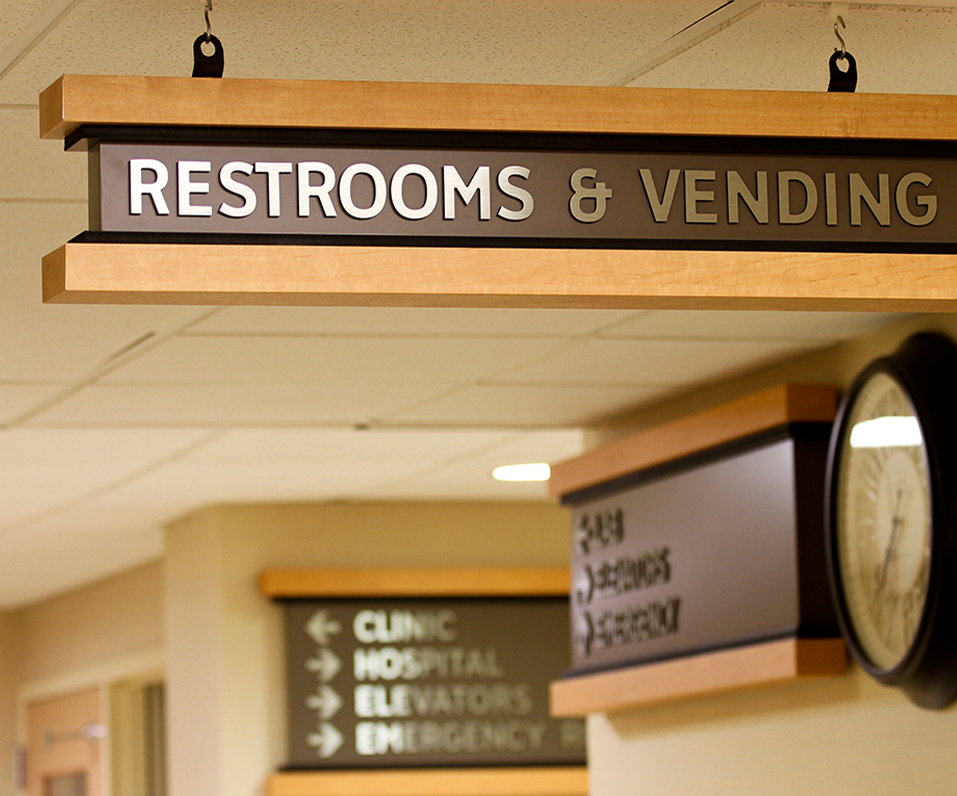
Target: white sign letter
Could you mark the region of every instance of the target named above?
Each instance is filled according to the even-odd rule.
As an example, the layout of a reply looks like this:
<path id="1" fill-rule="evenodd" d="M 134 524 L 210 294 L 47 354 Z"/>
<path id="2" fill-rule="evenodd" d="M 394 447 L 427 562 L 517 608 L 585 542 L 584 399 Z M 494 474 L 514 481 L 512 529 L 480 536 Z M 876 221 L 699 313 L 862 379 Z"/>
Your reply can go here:
<path id="1" fill-rule="evenodd" d="M 335 218 L 337 214 L 330 197 L 330 191 L 335 187 L 336 176 L 334 170 L 329 164 L 322 162 L 298 162 L 298 217 L 310 217 L 310 198 L 315 196 L 319 200 L 324 216 L 328 218 Z M 310 183 L 310 176 L 313 172 L 321 175 L 323 179 L 319 185 L 315 186 Z"/>
<path id="2" fill-rule="evenodd" d="M 923 194 L 915 196 L 915 202 L 918 206 L 926 208 L 924 214 L 919 216 L 912 213 L 907 203 L 907 194 L 909 186 L 915 183 L 929 187 L 932 181 L 932 177 L 920 172 L 911 172 L 903 177 L 897 185 L 896 194 L 896 199 L 898 211 L 902 219 L 907 223 L 914 226 L 923 226 L 932 222 L 936 215 L 938 207 L 936 194 Z"/>
<path id="3" fill-rule="evenodd" d="M 193 173 L 209 173 L 211 169 L 211 163 L 207 161 L 178 161 L 177 166 L 177 194 L 178 198 L 177 211 L 177 216 L 203 216 L 208 217 L 212 216 L 212 207 L 207 205 L 194 206 L 190 202 L 190 197 L 195 194 L 209 194 L 209 182 L 192 182 L 190 178 Z"/>
<path id="4" fill-rule="evenodd" d="M 158 215 L 169 215 L 169 208 L 162 191 L 167 186 L 169 178 L 169 173 L 165 164 L 158 160 L 146 158 L 130 160 L 130 211 L 132 215 L 140 215 L 143 211 L 143 195 L 149 194 Z M 156 178 L 153 183 L 143 183 L 143 173 L 146 170 L 154 171 Z"/>
<path id="5" fill-rule="evenodd" d="M 512 210 L 501 206 L 496 214 L 500 217 L 510 221 L 520 221 L 526 219 L 532 214 L 534 207 L 534 200 L 531 194 L 525 189 L 516 186 L 509 181 L 513 176 L 527 179 L 531 173 L 528 168 L 520 166 L 510 166 L 502 169 L 498 175 L 498 187 L 504 194 L 520 202 L 522 207 L 517 210 Z"/>
<path id="6" fill-rule="evenodd" d="M 449 220 L 455 219 L 455 196 L 457 192 L 467 207 L 478 192 L 479 198 L 479 220 L 487 220 L 491 219 L 490 177 L 490 166 L 478 166 L 470 182 L 466 184 L 454 165 L 444 165 L 443 170 L 444 198 L 444 219 Z"/>
<path id="7" fill-rule="evenodd" d="M 234 179 L 233 175 L 238 172 L 248 175 L 252 174 L 253 168 L 251 164 L 243 161 L 233 161 L 225 164 L 221 169 L 219 175 L 219 181 L 224 189 L 242 198 L 244 202 L 242 206 L 238 207 L 222 203 L 217 211 L 223 215 L 234 218 L 246 217 L 253 213 L 257 205 L 257 198 L 254 190 L 248 185 Z"/>
<path id="8" fill-rule="evenodd" d="M 410 220 L 422 220 L 432 213 L 437 205 L 438 197 L 438 188 L 436 178 L 428 168 L 420 164 L 406 164 L 397 169 L 393 176 L 391 183 L 391 195 L 392 203 L 399 215 Z M 423 205 L 419 208 L 410 208 L 405 201 L 403 191 L 405 180 L 410 175 L 418 176 L 423 180 L 425 187 L 425 195 Z"/>
<path id="9" fill-rule="evenodd" d="M 339 188 L 339 195 L 342 206 L 349 215 L 358 219 L 367 219 L 374 218 L 384 209 L 387 199 L 387 188 L 386 181 L 381 171 L 373 165 L 366 163 L 359 163 L 348 166 L 342 173 Z M 371 205 L 366 208 L 360 208 L 354 202 L 352 192 L 352 184 L 354 177 L 359 174 L 364 174 L 371 178 L 373 186 L 373 196 Z"/>
<path id="10" fill-rule="evenodd" d="M 778 174 L 779 220 L 781 224 L 803 224 L 810 220 L 815 214 L 818 204 L 818 196 L 817 187 L 810 176 L 800 171 L 783 171 Z M 806 193 L 806 206 L 800 213 L 792 213 L 790 205 L 790 186 L 792 182 L 798 182 L 803 185 Z"/>
<path id="11" fill-rule="evenodd" d="M 714 202 L 714 191 L 699 190 L 698 183 L 702 181 L 714 181 L 716 172 L 709 170 L 685 170 L 685 216 L 686 223 L 706 223 L 713 224 L 717 223 L 717 213 L 701 213 L 698 208 L 698 202 Z"/>
<path id="12" fill-rule="evenodd" d="M 292 174 L 292 162 L 256 162 L 255 167 L 255 172 L 267 174 L 267 211 L 269 217 L 279 217 L 281 212 L 280 191 L 280 174 Z"/>

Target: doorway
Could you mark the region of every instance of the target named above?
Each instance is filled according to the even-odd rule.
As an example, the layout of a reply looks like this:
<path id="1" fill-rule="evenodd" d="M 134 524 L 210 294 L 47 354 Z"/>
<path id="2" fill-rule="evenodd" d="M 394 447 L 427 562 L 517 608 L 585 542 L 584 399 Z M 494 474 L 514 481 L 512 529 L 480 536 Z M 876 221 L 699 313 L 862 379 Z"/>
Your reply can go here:
<path id="1" fill-rule="evenodd" d="M 27 757 L 27 791 L 30 796 L 103 796 L 102 778 L 103 748 L 105 730 L 101 720 L 102 694 L 100 688 L 67 696 L 30 704 L 27 709 L 28 736 Z"/>

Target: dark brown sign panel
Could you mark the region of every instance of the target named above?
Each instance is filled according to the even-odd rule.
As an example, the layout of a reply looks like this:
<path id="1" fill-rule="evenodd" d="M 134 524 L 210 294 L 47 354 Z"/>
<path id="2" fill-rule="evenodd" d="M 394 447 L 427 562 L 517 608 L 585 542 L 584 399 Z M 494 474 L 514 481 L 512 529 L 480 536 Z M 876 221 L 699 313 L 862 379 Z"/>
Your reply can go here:
<path id="1" fill-rule="evenodd" d="M 826 425 L 816 439 L 782 439 L 701 463 L 700 459 L 664 473 L 653 473 L 636 486 L 573 498 L 572 670 L 580 673 L 795 635 L 835 636 L 835 618 L 827 596 L 822 527 L 823 475 Z"/>
<path id="2" fill-rule="evenodd" d="M 555 764 L 584 764 L 585 727 L 580 719 L 555 720 L 549 717 L 548 686 L 567 669 L 568 602 L 565 598 L 463 599 L 292 600 L 284 602 L 287 642 L 289 768 L 338 768 Z"/>
<path id="3" fill-rule="evenodd" d="M 546 147 L 521 149 L 521 135 L 506 149 L 456 146 L 394 146 L 398 134 L 382 135 L 383 146 L 292 145 L 99 141 L 91 151 L 91 230 L 111 234 L 189 234 L 239 236 L 295 236 L 318 241 L 388 237 L 412 242 L 439 239 L 475 241 L 474 245 L 514 245 L 522 240 L 540 245 L 676 246 L 899 249 L 918 245 L 951 251 L 957 243 L 957 160 L 930 151 L 917 159 L 902 145 L 887 144 L 880 154 L 847 153 L 847 142 L 816 143 L 809 151 L 787 151 L 787 142 L 723 141 L 666 142 L 619 138 L 603 144 L 599 137 L 549 137 Z M 583 141 L 598 148 L 574 148 Z"/>

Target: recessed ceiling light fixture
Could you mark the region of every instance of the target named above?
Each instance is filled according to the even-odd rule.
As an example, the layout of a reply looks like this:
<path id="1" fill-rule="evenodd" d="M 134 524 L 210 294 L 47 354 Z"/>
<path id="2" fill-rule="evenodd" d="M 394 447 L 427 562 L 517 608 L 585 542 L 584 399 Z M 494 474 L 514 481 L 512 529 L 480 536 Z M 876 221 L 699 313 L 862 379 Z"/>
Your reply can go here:
<path id="1" fill-rule="evenodd" d="M 550 476 L 550 466 L 546 463 L 527 463 L 502 466 L 495 468 L 492 472 L 493 478 L 500 481 L 521 482 L 534 482 L 547 481 Z"/>

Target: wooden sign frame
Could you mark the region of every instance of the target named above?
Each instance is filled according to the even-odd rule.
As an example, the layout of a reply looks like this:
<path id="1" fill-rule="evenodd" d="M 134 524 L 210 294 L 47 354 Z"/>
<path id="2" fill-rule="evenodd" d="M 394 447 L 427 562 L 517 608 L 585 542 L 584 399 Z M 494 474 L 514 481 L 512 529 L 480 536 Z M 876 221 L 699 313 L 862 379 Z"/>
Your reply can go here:
<path id="1" fill-rule="evenodd" d="M 46 302 L 91 303 L 434 306 L 929 311 L 951 312 L 957 307 L 957 255 L 933 253 L 781 251 L 718 251 L 651 249 L 475 248 L 452 246 L 319 246 L 92 243 L 69 243 L 44 258 L 43 293 Z M 181 127 L 458 131 L 772 137 L 856 140 L 957 141 L 957 97 L 570 87 L 368 83 L 171 78 L 64 76 L 40 95 L 40 134 L 48 139 L 65 138 L 82 125 Z"/>
<path id="2" fill-rule="evenodd" d="M 429 597 L 476 597 L 567 596 L 571 587 L 568 568 L 441 568 L 437 569 L 333 569 L 327 570 L 269 569 L 260 574 L 260 593 L 270 598 Z M 588 796 L 587 768 L 583 766 L 529 767 L 282 772 L 270 775 L 266 789 L 267 796 L 380 796 L 384 793 L 400 796 Z"/>
<path id="3" fill-rule="evenodd" d="M 567 678 L 551 683 L 551 707 L 553 716 L 580 716 L 598 712 L 613 713 L 676 700 L 846 673 L 847 667 L 846 645 L 841 637 L 815 638 L 791 637 Z M 829 385 L 781 385 L 597 448 L 553 466 L 549 492 L 557 498 L 580 493 L 602 484 L 615 483 L 638 471 L 659 466 L 789 424 L 833 422 L 837 407 L 837 390 Z"/>

